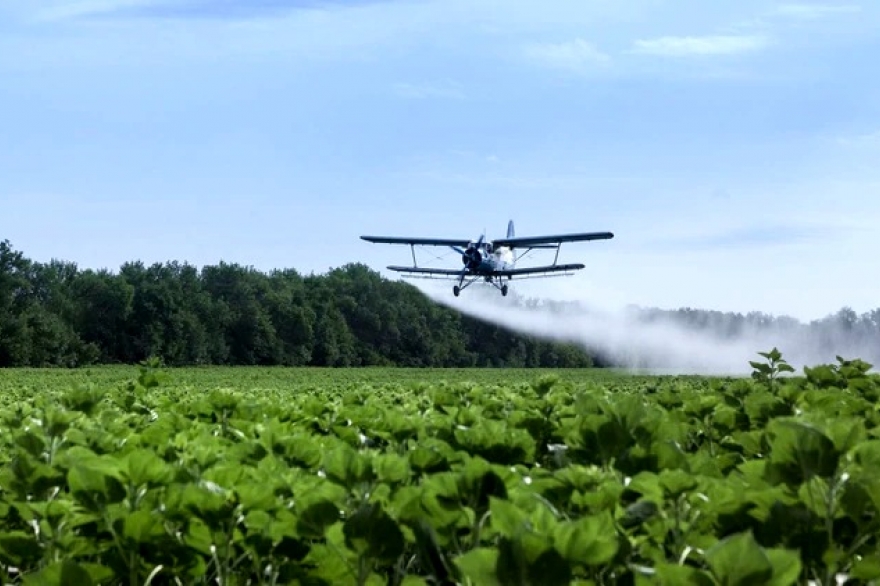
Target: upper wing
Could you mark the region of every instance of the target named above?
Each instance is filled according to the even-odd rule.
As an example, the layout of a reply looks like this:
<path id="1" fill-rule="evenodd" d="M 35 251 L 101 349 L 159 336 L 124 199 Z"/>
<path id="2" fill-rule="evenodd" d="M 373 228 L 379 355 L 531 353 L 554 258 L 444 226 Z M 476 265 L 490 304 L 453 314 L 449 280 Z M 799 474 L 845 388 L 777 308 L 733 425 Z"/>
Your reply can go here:
<path id="1" fill-rule="evenodd" d="M 527 247 L 540 244 L 560 244 L 564 242 L 587 241 L 595 240 L 610 239 L 614 237 L 613 233 L 609 232 L 591 232 L 587 233 L 580 233 L 553 235 L 529 237 L 521 237 L 494 239 L 493 246 L 506 246 L 511 248 L 522 247 Z"/>
<path id="2" fill-rule="evenodd" d="M 418 267 L 402 266 L 388 266 L 387 268 L 394 271 L 406 273 L 418 273 L 438 275 L 460 276 L 463 270 L 459 269 L 422 268 Z"/>
<path id="3" fill-rule="evenodd" d="M 397 244 L 418 245 L 447 246 L 453 246 L 464 247 L 468 245 L 471 240 L 465 239 L 446 239 L 424 238 L 396 237 L 372 236 L 361 236 L 361 239 L 370 242 L 376 243 Z"/>
<path id="4" fill-rule="evenodd" d="M 546 273 L 579 270 L 585 268 L 585 264 L 575 263 L 569 264 L 561 264 L 512 269 L 495 271 L 493 274 L 499 276 L 514 276 L 541 273 Z"/>

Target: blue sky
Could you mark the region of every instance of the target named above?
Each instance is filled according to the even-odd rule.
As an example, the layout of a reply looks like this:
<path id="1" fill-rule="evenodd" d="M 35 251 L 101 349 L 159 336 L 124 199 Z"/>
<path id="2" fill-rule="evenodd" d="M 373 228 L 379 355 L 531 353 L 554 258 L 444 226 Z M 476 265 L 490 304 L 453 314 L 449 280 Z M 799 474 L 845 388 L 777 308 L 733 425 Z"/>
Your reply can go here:
<path id="1" fill-rule="evenodd" d="M 372 245 L 359 240 L 361 233 L 452 237 L 501 236 L 512 217 L 519 235 L 600 230 L 616 232 L 612 241 L 563 246 L 560 259 L 589 265 L 575 277 L 525 282 L 516 286 L 527 295 L 611 303 L 783 313 L 810 320 L 848 305 L 861 312 L 878 306 L 880 191 L 880 81 L 874 73 L 880 52 L 880 4 L 868 1 L 823 3 L 679 0 L 521 2 L 438 0 L 382 1 L 84 0 L 0 4 L 0 236 L 37 261 L 61 257 L 88 267 L 117 267 L 127 260 L 185 260 L 198 265 L 226 260 L 264 268 L 287 267 L 319 272 L 355 260 L 378 269 L 409 260 L 409 248 Z M 436 266 L 460 266 L 452 251 L 427 249 L 418 255 Z M 552 259 L 544 252 L 529 263 Z"/>

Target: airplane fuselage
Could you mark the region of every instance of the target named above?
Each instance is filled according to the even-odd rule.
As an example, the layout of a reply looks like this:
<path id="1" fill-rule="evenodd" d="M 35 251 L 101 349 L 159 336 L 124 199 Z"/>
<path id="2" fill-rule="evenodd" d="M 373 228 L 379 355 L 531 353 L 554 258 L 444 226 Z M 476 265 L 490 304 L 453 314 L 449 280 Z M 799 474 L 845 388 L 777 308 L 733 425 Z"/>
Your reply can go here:
<path id="1" fill-rule="evenodd" d="M 515 256 L 512 250 L 508 247 L 502 246 L 494 248 L 491 242 L 483 242 L 477 247 L 475 242 L 470 242 L 467 248 L 467 254 L 462 257 L 462 262 L 468 269 L 468 273 L 472 275 L 478 275 L 491 276 L 495 271 L 504 270 L 511 270 L 515 268 Z M 474 251 L 479 252 L 479 260 L 475 259 Z"/>

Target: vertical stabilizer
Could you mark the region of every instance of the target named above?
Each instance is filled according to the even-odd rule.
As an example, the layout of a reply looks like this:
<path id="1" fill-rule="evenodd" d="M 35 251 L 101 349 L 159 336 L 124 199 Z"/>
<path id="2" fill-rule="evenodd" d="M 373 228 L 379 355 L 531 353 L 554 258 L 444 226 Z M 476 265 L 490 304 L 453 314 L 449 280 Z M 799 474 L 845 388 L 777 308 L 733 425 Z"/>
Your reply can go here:
<path id="1" fill-rule="evenodd" d="M 513 220 L 509 220 L 506 237 L 511 238 L 515 237 L 514 222 Z"/>

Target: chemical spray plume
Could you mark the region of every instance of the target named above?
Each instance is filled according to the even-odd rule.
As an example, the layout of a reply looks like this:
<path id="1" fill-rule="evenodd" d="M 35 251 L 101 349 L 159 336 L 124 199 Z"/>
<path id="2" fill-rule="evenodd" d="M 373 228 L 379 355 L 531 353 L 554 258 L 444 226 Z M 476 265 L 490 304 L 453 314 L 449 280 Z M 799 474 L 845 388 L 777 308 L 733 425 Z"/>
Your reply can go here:
<path id="1" fill-rule="evenodd" d="M 783 321 L 764 326 L 736 323 L 729 315 L 719 314 L 701 328 L 687 325 L 673 312 L 648 311 L 634 308 L 600 309 L 579 303 L 521 301 L 513 295 L 503 298 L 495 288 L 471 287 L 460 298 L 453 297 L 447 288 L 420 287 L 428 297 L 462 313 L 522 333 L 545 339 L 576 343 L 607 363 L 626 368 L 673 374 L 745 375 L 751 372 L 750 360 L 764 361 L 757 353 L 777 347 L 787 362 L 799 371 L 805 366 L 836 362 L 835 357 L 860 358 L 877 365 L 878 354 L 877 333 L 870 341 L 825 323 L 819 330 L 793 321 Z"/>

